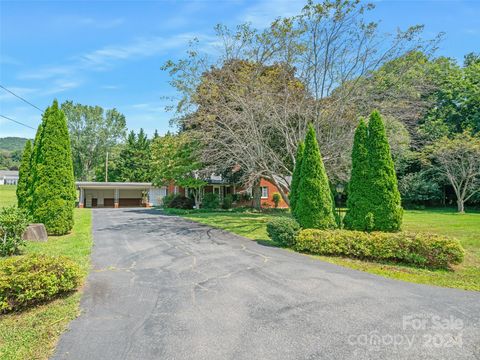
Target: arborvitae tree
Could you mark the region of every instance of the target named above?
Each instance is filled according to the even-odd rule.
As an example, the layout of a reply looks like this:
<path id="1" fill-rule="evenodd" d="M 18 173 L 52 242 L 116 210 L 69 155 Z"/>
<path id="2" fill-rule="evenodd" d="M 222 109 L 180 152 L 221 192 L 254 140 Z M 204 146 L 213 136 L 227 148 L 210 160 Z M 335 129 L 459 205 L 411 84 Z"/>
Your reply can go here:
<path id="1" fill-rule="evenodd" d="M 29 211 L 31 204 L 31 186 L 30 182 L 31 178 L 31 168 L 32 146 L 31 141 L 27 140 L 25 144 L 22 156 L 21 163 L 19 170 L 19 178 L 16 190 L 17 200 L 19 208 Z"/>
<path id="2" fill-rule="evenodd" d="M 369 203 L 373 224 L 372 230 L 385 231 L 396 231 L 400 229 L 402 221 L 403 213 L 396 175 L 388 141 L 385 130 L 384 124 L 379 113 L 375 111 L 370 115 L 368 129 L 367 148 L 369 160 L 368 179 L 369 192 L 368 197 L 365 201 Z"/>
<path id="3" fill-rule="evenodd" d="M 314 128 L 310 124 L 305 140 L 305 147 L 302 160 L 301 173 L 300 181 L 297 189 L 298 195 L 296 202 L 295 211 L 294 215 L 296 219 L 303 228 L 316 228 L 320 229 L 333 228 L 337 225 L 335 219 L 332 209 L 333 209 L 332 199 L 327 176 L 321 156 Z"/>
<path id="4" fill-rule="evenodd" d="M 298 197 L 298 185 L 300 181 L 300 176 L 302 160 L 305 146 L 303 142 L 300 142 L 297 147 L 296 160 L 294 169 L 292 177 L 290 191 L 289 195 L 290 203 L 290 207 L 292 214 L 294 214 Z"/>
<path id="5" fill-rule="evenodd" d="M 369 180 L 369 160 L 367 147 L 368 129 L 363 119 L 361 119 L 355 133 L 352 154 L 352 167 L 350 180 L 348 185 L 347 212 L 344 219 L 344 223 L 346 228 L 354 230 L 359 230 L 364 231 L 369 230 L 372 225 L 369 221 L 370 217 L 368 214 L 371 210 L 369 195 L 372 190 Z"/>
<path id="6" fill-rule="evenodd" d="M 69 232 L 73 226 L 73 211 L 76 197 L 70 141 L 64 112 L 59 109 L 56 99 L 52 105 L 44 111 L 42 122 L 36 137 L 32 162 L 34 162 L 33 179 L 33 199 L 32 208 L 35 221 L 43 223 L 49 234 L 61 235 Z"/>

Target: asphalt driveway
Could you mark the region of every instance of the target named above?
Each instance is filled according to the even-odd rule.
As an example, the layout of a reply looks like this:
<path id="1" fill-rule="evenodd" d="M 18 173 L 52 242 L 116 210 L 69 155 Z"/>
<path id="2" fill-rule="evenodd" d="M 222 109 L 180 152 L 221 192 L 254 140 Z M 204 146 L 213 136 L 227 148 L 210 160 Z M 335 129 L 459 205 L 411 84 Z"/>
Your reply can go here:
<path id="1" fill-rule="evenodd" d="M 108 360 L 136 359 L 354 359 L 480 359 L 480 293 L 412 284 L 388 279 L 336 266 L 282 249 L 268 247 L 234 235 L 175 217 L 160 215 L 158 211 L 138 209 L 94 209 L 93 225 L 94 245 L 92 257 L 93 269 L 89 277 L 81 303 L 82 313 L 70 326 L 59 342 L 54 359 Z"/>

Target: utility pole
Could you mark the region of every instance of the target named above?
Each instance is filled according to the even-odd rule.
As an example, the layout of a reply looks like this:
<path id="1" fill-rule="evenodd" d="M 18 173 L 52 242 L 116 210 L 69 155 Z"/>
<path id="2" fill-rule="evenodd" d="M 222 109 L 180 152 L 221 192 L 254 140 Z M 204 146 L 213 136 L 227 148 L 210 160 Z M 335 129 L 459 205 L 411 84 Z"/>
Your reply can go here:
<path id="1" fill-rule="evenodd" d="M 108 182 L 108 152 L 106 152 L 106 156 L 105 169 L 105 182 Z"/>

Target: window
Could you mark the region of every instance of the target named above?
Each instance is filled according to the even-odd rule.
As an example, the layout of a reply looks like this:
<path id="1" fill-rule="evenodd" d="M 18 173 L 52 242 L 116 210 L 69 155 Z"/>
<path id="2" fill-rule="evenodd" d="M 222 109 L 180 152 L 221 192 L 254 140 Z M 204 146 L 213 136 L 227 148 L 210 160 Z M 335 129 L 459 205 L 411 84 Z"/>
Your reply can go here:
<path id="1" fill-rule="evenodd" d="M 268 187 L 264 186 L 262 187 L 261 188 L 261 198 L 266 199 L 268 198 Z"/>

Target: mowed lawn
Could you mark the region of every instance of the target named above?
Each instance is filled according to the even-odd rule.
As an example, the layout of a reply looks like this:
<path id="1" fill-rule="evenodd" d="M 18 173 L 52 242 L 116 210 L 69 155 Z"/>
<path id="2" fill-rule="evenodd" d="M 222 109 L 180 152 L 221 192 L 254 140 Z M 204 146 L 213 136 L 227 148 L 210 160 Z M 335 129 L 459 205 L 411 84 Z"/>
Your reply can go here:
<path id="1" fill-rule="evenodd" d="M 16 194 L 16 186 L 12 185 L 0 185 L 0 208 L 18 204 L 17 203 Z"/>
<path id="2" fill-rule="evenodd" d="M 465 261 L 460 265 L 455 267 L 454 271 L 421 269 L 410 266 L 391 263 L 381 263 L 345 258 L 325 256 L 315 256 L 319 259 L 340 265 L 396 279 L 418 283 L 480 291 L 480 213 L 476 212 L 459 214 L 451 210 L 421 210 L 421 211 L 405 211 L 403 229 L 407 231 L 422 232 L 432 232 L 457 238 L 466 250 Z M 211 213 L 189 213 L 182 216 L 189 219 L 223 229 L 262 242 L 269 242 L 266 230 L 266 224 L 272 216 L 282 216 L 259 213 L 215 212 Z"/>
<path id="3" fill-rule="evenodd" d="M 0 316 L 0 360 L 17 360 L 48 359 L 54 349 L 59 336 L 67 327 L 68 323 L 78 315 L 81 291 L 79 291 L 27 310 Z M 41 253 L 51 255 L 61 255 L 68 256 L 77 262 L 81 267 L 85 278 L 88 272 L 90 264 L 90 253 L 92 244 L 91 221 L 91 211 L 87 209 L 75 209 L 75 225 L 73 230 L 70 234 L 63 236 L 50 236 L 48 241 L 44 243 L 28 243 L 24 253 Z M 12 196 L 2 197 L 9 191 L 4 191 L 0 185 L 1 197 L 0 207 L 10 205 L 15 202 L 15 188 L 11 187 L 10 191 L 13 195 L 13 201 Z M 9 203 L 4 199 L 10 199 Z"/>

